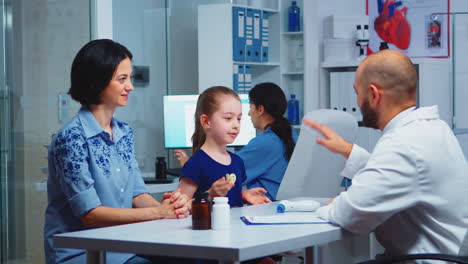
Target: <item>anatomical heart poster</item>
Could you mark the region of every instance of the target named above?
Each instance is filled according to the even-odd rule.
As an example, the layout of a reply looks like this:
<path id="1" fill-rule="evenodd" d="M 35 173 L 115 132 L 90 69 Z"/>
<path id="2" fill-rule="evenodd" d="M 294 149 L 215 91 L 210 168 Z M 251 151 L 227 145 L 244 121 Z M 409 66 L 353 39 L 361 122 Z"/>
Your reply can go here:
<path id="1" fill-rule="evenodd" d="M 449 16 L 445 13 L 449 13 L 449 0 L 368 0 L 368 7 L 370 38 L 369 47 L 372 52 L 378 51 L 382 42 L 387 42 L 390 49 L 394 49 L 402 51 L 410 57 L 449 57 Z"/>

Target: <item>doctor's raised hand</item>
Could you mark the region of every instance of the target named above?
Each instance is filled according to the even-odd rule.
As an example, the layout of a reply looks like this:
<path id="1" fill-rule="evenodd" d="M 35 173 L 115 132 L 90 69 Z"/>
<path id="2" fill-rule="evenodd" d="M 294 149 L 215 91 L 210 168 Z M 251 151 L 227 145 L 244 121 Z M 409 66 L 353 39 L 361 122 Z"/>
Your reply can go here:
<path id="1" fill-rule="evenodd" d="M 319 144 L 323 146 L 332 152 L 343 155 L 346 158 L 348 158 L 353 148 L 353 144 L 345 140 L 340 136 L 336 132 L 330 128 L 324 125 L 314 121 L 303 118 L 303 123 L 321 133 L 324 137 L 318 137 L 316 141 Z"/>

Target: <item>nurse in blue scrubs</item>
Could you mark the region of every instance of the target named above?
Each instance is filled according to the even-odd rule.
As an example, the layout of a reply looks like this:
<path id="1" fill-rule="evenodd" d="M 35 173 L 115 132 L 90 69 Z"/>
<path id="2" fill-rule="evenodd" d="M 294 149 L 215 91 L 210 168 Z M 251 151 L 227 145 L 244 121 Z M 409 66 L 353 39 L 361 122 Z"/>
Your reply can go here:
<path id="1" fill-rule="evenodd" d="M 247 177 L 243 184 L 248 188 L 261 187 L 267 190 L 266 196 L 272 200 L 276 200 L 276 195 L 294 149 L 295 144 L 297 140 L 297 135 L 291 126 L 289 122 L 284 116 L 287 106 L 286 96 L 280 87 L 273 83 L 261 83 L 252 88 L 249 93 L 250 109 L 249 113 L 255 128 L 261 132 L 237 153 L 244 161 Z M 186 154 L 183 150 L 175 150 L 175 155 L 182 166 L 188 158 Z"/>

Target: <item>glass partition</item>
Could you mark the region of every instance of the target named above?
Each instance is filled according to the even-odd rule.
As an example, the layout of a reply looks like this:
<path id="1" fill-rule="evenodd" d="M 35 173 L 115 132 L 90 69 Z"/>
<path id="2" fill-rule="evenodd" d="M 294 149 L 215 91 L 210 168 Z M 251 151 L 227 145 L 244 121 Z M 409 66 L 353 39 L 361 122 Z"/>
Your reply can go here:
<path id="1" fill-rule="evenodd" d="M 43 236 L 44 212 L 47 201 L 44 180 L 47 176 L 47 147 L 51 136 L 79 107 L 66 99 L 63 104 L 59 104 L 59 98 L 64 98 L 69 86 L 69 76 L 72 59 L 80 47 L 90 39 L 89 8 L 89 1 L 64 0 L 58 1 L 0 0 L 1 27 L 0 42 L 0 196 L 1 209 L 0 216 L 1 227 L 0 248 L 0 262 L 8 264 L 37 263 L 44 263 Z"/>

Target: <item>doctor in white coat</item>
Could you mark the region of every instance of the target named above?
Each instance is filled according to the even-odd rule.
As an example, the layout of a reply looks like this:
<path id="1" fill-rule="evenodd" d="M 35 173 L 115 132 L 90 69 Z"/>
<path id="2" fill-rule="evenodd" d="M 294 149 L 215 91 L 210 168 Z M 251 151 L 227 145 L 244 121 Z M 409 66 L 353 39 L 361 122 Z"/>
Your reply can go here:
<path id="1" fill-rule="evenodd" d="M 357 102 L 363 115 L 363 122 L 366 126 L 382 130 L 383 134 L 371 154 L 354 144 L 345 141 L 329 128 L 309 120 L 304 120 L 305 123 L 323 134 L 323 138 L 318 138 L 317 142 L 333 152 L 341 154 L 348 160 L 342 173 L 345 177 L 353 178 L 352 185 L 347 191 L 343 192 L 328 204 L 318 210 L 320 216 L 352 232 L 364 234 L 374 231 L 378 240 L 385 249 L 385 255 L 393 255 L 423 253 L 434 253 L 457 254 L 468 226 L 468 206 L 464 201 L 468 193 L 468 174 L 466 161 L 458 142 L 451 130 L 444 121 L 440 120 L 437 106 L 417 107 L 415 99 L 417 83 L 417 74 L 409 58 L 401 52 L 393 50 L 383 50 L 367 57 L 357 69 L 354 87 L 357 94 Z"/>

